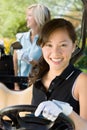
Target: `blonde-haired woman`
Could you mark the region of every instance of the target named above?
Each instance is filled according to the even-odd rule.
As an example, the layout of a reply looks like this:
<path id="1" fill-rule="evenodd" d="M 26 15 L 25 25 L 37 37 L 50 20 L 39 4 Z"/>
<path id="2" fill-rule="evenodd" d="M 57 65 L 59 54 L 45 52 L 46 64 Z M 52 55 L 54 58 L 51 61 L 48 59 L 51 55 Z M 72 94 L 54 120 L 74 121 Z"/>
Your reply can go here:
<path id="1" fill-rule="evenodd" d="M 16 36 L 18 42 L 19 40 L 20 44 L 21 42 L 22 48 L 23 49 L 14 51 L 13 57 L 14 67 L 15 76 L 28 76 L 31 70 L 32 64 L 31 66 L 30 62 L 35 62 L 39 59 L 42 54 L 41 48 L 36 44 L 36 43 L 38 39 L 39 34 L 43 25 L 51 19 L 49 18 L 51 18 L 49 9 L 45 6 L 40 4 L 35 4 L 33 5 L 32 5 L 27 8 L 26 15 L 27 26 L 29 29 L 29 31 L 28 32 L 18 33 Z M 22 89 L 23 89 L 27 87 L 28 86 L 24 84 L 24 86 L 22 83 L 21 88 Z M 19 89 L 19 86 L 16 82 L 15 85 L 15 89 Z"/>

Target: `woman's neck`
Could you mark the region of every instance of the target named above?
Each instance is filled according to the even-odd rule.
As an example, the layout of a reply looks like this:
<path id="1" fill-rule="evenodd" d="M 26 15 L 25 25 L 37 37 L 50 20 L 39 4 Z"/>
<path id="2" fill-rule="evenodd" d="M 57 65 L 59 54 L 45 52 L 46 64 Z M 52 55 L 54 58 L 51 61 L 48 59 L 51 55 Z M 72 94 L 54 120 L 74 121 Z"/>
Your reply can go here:
<path id="1" fill-rule="evenodd" d="M 31 29 L 31 36 L 34 36 L 39 34 L 40 30 L 37 28 L 33 28 L 35 29 Z"/>
<path id="2" fill-rule="evenodd" d="M 34 38 L 37 34 L 38 33 L 34 33 L 30 32 L 30 36 L 31 44 L 33 42 Z"/>
<path id="3" fill-rule="evenodd" d="M 50 84 L 55 77 L 59 75 L 54 73 L 53 73 L 49 71 L 46 75 L 44 75 L 43 79 L 42 77 L 42 82 L 44 85 L 46 89 L 47 91 L 48 89 L 50 85 Z"/>

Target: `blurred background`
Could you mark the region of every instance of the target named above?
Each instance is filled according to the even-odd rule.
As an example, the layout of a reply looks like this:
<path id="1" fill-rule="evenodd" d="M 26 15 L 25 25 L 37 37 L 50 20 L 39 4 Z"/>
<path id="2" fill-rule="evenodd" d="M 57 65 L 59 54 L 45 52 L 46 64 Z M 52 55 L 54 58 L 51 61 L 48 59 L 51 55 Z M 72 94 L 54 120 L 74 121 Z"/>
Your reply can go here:
<path id="1" fill-rule="evenodd" d="M 61 17 L 65 18 L 71 21 L 75 27 L 77 33 L 78 39 L 78 43 L 80 47 L 81 42 L 80 44 L 79 40 L 81 36 L 81 26 L 83 11 L 83 5 L 82 0 L 31 0 L 33 1 L 29 0 L 0 0 L 0 39 L 1 43 L 3 41 L 5 48 L 5 53 L 8 54 L 10 53 L 10 45 L 16 40 L 15 37 L 16 33 L 20 32 L 24 32 L 28 30 L 26 27 L 26 9 L 29 5 L 37 3 L 40 3 L 45 5 L 49 8 L 51 12 L 52 18 L 56 18 Z M 76 66 L 85 72 L 87 72 L 87 44 L 86 42 L 86 46 L 84 50 L 84 56 L 81 57 L 75 64 Z"/>

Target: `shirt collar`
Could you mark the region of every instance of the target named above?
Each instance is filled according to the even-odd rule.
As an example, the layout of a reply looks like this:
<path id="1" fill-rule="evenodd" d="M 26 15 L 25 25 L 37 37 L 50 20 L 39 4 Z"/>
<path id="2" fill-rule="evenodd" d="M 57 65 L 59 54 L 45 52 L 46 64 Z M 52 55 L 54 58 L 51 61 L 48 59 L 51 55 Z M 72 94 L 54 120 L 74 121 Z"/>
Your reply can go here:
<path id="1" fill-rule="evenodd" d="M 59 78 L 67 80 L 70 76 L 71 78 L 71 75 L 74 73 L 75 69 L 74 71 L 74 66 L 70 64 L 69 64 L 66 69 L 62 72 L 60 76 L 56 76 L 56 78 Z"/>
<path id="2" fill-rule="evenodd" d="M 27 33 L 26 38 L 29 39 L 30 35 L 32 29 L 29 29 L 31 30 Z M 39 36 L 37 33 L 34 38 L 38 38 Z"/>

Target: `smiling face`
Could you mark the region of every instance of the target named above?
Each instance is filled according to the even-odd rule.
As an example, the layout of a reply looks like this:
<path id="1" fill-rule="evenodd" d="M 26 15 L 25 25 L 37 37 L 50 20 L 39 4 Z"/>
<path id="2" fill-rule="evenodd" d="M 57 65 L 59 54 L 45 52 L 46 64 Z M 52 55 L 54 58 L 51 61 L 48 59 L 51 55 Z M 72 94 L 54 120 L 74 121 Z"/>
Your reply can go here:
<path id="1" fill-rule="evenodd" d="M 65 30 L 63 29 L 58 29 L 56 30 L 52 33 L 51 34 L 48 39 L 47 41 L 42 48 L 43 56 L 46 61 L 49 65 L 50 66 L 50 70 L 54 70 L 62 72 L 68 65 L 72 54 L 75 48 L 75 43 L 74 45 L 66 29 Z"/>

